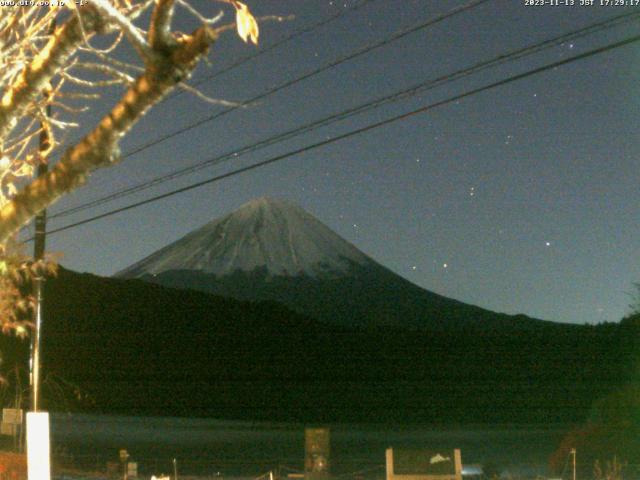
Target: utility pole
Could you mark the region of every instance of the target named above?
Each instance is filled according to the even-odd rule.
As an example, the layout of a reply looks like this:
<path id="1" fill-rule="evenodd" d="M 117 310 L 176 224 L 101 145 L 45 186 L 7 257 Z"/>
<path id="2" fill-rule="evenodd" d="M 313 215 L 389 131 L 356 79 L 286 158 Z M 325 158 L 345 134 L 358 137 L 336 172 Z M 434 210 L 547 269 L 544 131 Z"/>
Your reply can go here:
<path id="1" fill-rule="evenodd" d="M 573 472 L 572 479 L 575 480 L 576 480 L 576 449 L 574 448 L 571 449 L 572 458 L 572 462 Z"/>
<path id="2" fill-rule="evenodd" d="M 34 320 L 35 328 L 32 336 L 31 351 L 31 369 L 30 374 L 31 386 L 30 411 L 38 412 L 40 405 L 40 334 L 42 318 L 43 285 L 44 279 L 39 273 L 33 281 L 33 292 L 35 299 L 35 316 Z M 39 137 L 39 160 L 35 176 L 40 177 L 48 172 L 48 162 L 45 157 L 46 153 L 51 147 L 51 141 L 48 131 L 48 126 L 44 126 L 51 113 L 51 105 L 48 101 L 49 93 L 45 91 L 43 95 L 46 101 L 45 112 L 46 119 L 41 122 L 41 129 Z M 44 257 L 46 234 L 46 209 L 44 209 L 35 216 L 34 257 L 35 262 L 41 261 Z M 48 32 L 50 36 L 55 32 L 56 22 L 55 18 L 50 23 Z"/>
<path id="3" fill-rule="evenodd" d="M 40 410 L 40 334 L 42 319 L 43 273 L 36 268 L 36 274 L 33 280 L 33 292 L 35 299 L 35 325 L 31 345 L 31 364 L 30 375 L 31 387 L 30 410 L 27 414 L 26 430 L 27 456 L 27 470 L 28 480 L 50 480 L 51 473 L 49 414 Z M 50 137 L 47 123 L 51 113 L 49 92 L 43 92 L 45 104 L 45 118 L 41 122 L 41 129 L 39 139 L 39 159 L 36 175 L 40 177 L 46 173 L 48 169 L 46 157 L 50 149 L 52 140 Z M 35 220 L 34 262 L 40 261 L 44 258 L 46 226 L 46 209 L 36 215 Z M 53 35 L 56 27 L 55 17 L 49 25 L 49 35 Z"/>
<path id="4" fill-rule="evenodd" d="M 40 405 L 40 334 L 42 318 L 43 285 L 44 279 L 41 275 L 37 275 L 33 281 L 33 291 L 35 299 L 35 328 L 32 338 L 31 351 L 32 355 L 31 362 L 31 411 L 38 412 Z M 34 251 L 34 261 L 37 262 L 44 258 L 46 234 L 46 209 L 44 209 L 36 215 L 35 220 Z M 46 151 L 50 148 L 50 139 L 43 122 L 39 138 L 39 147 L 40 157 L 37 169 L 37 178 L 47 173 L 48 169 L 48 165 L 46 159 L 42 157 Z M 45 108 L 45 113 L 47 117 L 51 117 L 51 105 L 47 104 Z"/>

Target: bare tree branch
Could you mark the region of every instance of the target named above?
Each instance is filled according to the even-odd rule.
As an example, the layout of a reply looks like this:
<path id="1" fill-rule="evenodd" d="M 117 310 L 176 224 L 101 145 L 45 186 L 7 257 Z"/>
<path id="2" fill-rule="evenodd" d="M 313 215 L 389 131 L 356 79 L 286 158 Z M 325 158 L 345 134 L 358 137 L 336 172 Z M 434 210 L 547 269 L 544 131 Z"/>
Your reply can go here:
<path id="1" fill-rule="evenodd" d="M 152 15 L 151 24 L 149 31 L 149 42 L 154 50 L 157 50 L 171 46 L 171 44 L 175 42 L 171 32 L 171 23 L 175 8 L 175 4 L 174 0 L 157 0 L 157 2 Z"/>
<path id="2" fill-rule="evenodd" d="M 49 41 L 29 65 L 25 67 L 14 83 L 7 90 L 0 102 L 0 138 L 5 138 L 10 131 L 14 128 L 18 120 L 30 107 L 55 74 L 59 72 L 77 49 L 83 39 L 79 16 L 69 20 L 52 35 Z M 101 25 L 99 18 L 93 15 L 86 15 L 85 30 L 88 26 L 95 32 Z"/>
<path id="3" fill-rule="evenodd" d="M 208 50 L 209 46 L 217 37 L 210 28 L 201 27 L 190 36 L 180 38 L 175 46 L 156 44 L 154 60 L 148 63 L 143 75 L 137 78 L 134 84 L 95 129 L 87 135 L 76 145 L 68 149 L 62 158 L 48 174 L 34 181 L 13 197 L 11 201 L 0 209 L 0 243 L 6 241 L 10 235 L 31 219 L 35 214 L 55 201 L 63 195 L 84 182 L 88 174 L 98 168 L 109 165 L 117 161 L 119 156 L 118 142 L 144 114 L 148 109 L 161 100 L 166 93 L 189 75 L 199 60 Z M 170 0 L 157 5 L 170 5 Z"/>
<path id="4" fill-rule="evenodd" d="M 136 26 L 124 15 L 107 0 L 92 0 L 92 5 L 103 17 L 104 21 L 112 25 L 118 26 L 131 43 L 141 57 L 146 59 L 152 55 L 151 49 L 144 36 Z"/>

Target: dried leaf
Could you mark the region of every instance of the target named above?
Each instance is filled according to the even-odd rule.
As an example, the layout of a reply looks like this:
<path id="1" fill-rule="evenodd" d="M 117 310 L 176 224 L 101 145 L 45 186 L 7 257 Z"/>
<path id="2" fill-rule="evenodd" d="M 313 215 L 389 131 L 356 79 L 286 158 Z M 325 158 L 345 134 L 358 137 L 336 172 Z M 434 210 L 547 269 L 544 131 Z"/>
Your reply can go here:
<path id="1" fill-rule="evenodd" d="M 259 30 L 257 22 L 253 15 L 251 13 L 246 5 L 238 1 L 234 1 L 233 4 L 236 9 L 236 21 L 238 34 L 245 43 L 249 41 L 256 45 L 258 44 Z"/>

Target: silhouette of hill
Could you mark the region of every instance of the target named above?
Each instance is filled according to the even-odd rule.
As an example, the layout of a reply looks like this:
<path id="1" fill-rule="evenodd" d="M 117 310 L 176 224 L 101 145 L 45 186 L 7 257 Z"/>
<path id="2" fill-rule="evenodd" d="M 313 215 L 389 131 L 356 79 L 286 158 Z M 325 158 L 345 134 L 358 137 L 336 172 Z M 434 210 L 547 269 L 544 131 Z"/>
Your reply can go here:
<path id="1" fill-rule="evenodd" d="M 455 328 L 415 331 L 394 327 L 347 327 L 322 323 L 293 312 L 274 302 L 244 302 L 195 291 L 173 289 L 137 280 L 110 279 L 60 269 L 59 277 L 46 281 L 43 333 L 44 369 L 80 386 L 95 402 L 82 404 L 84 409 L 110 412 L 275 420 L 461 423 L 541 423 L 574 422 L 586 418 L 593 401 L 627 381 L 633 345 L 627 335 L 620 335 L 618 326 L 588 327 L 540 322 L 531 324 L 530 329 L 508 328 L 481 331 Z"/>

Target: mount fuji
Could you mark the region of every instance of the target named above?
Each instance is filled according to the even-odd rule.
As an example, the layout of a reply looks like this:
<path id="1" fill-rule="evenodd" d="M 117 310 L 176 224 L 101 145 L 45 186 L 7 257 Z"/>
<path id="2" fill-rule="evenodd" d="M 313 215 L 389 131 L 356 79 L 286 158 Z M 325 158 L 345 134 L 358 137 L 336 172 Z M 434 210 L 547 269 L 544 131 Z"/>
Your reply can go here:
<path id="1" fill-rule="evenodd" d="M 312 423 L 351 422 L 514 423 L 574 422 L 585 419 L 594 400 L 631 380 L 633 355 L 620 353 L 637 351 L 637 332 L 612 325 L 569 325 L 495 313 L 426 291 L 397 275 L 352 246 L 304 210 L 285 201 L 261 198 L 248 203 L 235 212 L 205 225 L 118 274 L 121 278 L 106 278 L 62 269 L 44 284 L 43 356 L 47 371 L 81 387 L 90 397 L 77 408 L 135 415 L 177 415 Z M 28 342 L 19 344 L 26 362 Z"/>
<path id="2" fill-rule="evenodd" d="M 116 274 L 120 278 L 136 278 L 174 288 L 192 289 L 243 300 L 279 302 L 298 312 L 320 321 L 353 327 L 372 327 L 390 325 L 415 329 L 449 329 L 459 327 L 498 328 L 502 326 L 521 328 L 543 323 L 522 315 L 512 316 L 496 313 L 451 299 L 418 287 L 376 262 L 300 207 L 280 199 L 260 198 L 247 203 L 234 212 L 207 224 Z"/>
<path id="3" fill-rule="evenodd" d="M 347 274 L 353 265 L 365 266 L 374 264 L 372 260 L 301 208 L 282 200 L 263 197 L 250 201 L 231 214 L 209 223 L 117 274 L 124 277 L 137 277 L 150 274 L 155 276 L 171 271 L 181 270 L 196 271 L 221 277 L 235 273 L 239 271 L 249 273 L 262 268 L 270 276 L 289 276 L 308 275 L 312 277 L 326 277 Z"/>

